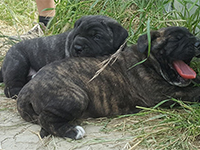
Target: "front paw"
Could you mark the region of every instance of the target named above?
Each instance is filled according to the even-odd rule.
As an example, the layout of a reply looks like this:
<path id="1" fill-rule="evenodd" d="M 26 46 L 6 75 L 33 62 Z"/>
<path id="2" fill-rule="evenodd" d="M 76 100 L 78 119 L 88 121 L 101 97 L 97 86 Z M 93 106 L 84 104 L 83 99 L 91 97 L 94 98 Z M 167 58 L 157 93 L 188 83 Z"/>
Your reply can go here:
<path id="1" fill-rule="evenodd" d="M 66 137 L 77 140 L 82 139 L 85 135 L 85 130 L 80 126 L 76 126 L 71 128 L 66 132 L 65 137 Z"/>
<path id="2" fill-rule="evenodd" d="M 16 88 L 5 87 L 4 92 L 4 93 L 6 96 L 6 97 L 14 99 L 17 99 L 19 93 L 22 88 L 23 87 L 14 87 Z"/>
<path id="3" fill-rule="evenodd" d="M 74 140 L 78 140 L 83 138 L 85 135 L 85 130 L 80 126 L 74 126 L 76 127 L 72 127 L 68 128 L 69 129 L 65 132 L 64 136 L 63 134 L 64 130 L 62 133 L 57 133 L 59 132 L 55 131 L 52 133 L 51 133 L 52 134 L 59 137 L 65 137 L 70 138 Z M 50 135 L 50 133 L 46 131 L 45 129 L 41 128 L 40 133 L 41 138 L 43 138 L 49 135 Z"/>
<path id="4" fill-rule="evenodd" d="M 41 128 L 40 133 L 41 138 L 43 138 L 49 135 L 50 135 L 45 129 Z"/>

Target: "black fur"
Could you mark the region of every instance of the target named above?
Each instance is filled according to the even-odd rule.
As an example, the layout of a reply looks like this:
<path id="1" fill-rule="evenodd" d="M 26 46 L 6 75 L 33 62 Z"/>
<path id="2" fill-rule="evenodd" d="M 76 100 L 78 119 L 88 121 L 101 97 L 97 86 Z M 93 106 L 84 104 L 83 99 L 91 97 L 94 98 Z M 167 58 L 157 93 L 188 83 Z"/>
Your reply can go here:
<path id="1" fill-rule="evenodd" d="M 73 29 L 64 33 L 57 35 L 39 38 L 23 41 L 17 44 L 10 48 L 5 57 L 1 71 L 0 75 L 3 80 L 5 84 L 5 88 L 4 92 L 7 97 L 16 98 L 16 97 L 21 89 L 28 81 L 28 76 L 30 68 L 37 71 L 44 66 L 54 61 L 69 57 L 75 57 L 84 56 L 91 57 L 107 55 L 114 53 L 119 47 L 124 42 L 128 35 L 127 31 L 115 20 L 105 16 L 85 16 L 80 19 L 76 21 Z"/>

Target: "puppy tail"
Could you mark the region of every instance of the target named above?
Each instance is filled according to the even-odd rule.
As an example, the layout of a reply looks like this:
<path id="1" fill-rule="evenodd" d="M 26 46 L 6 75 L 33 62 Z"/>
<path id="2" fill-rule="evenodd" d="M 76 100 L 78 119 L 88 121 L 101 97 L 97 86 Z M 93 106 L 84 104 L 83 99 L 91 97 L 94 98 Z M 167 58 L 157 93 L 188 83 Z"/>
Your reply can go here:
<path id="1" fill-rule="evenodd" d="M 4 82 L 3 81 L 3 77 L 2 70 L 0 70 L 0 83 Z"/>

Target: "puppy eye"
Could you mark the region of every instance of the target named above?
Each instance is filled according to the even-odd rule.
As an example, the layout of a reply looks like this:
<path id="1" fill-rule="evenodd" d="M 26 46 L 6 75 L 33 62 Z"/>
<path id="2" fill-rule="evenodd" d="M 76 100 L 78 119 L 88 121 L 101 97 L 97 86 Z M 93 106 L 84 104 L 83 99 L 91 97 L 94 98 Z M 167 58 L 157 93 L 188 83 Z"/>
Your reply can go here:
<path id="1" fill-rule="evenodd" d="M 176 42 L 180 41 L 183 37 L 182 35 L 176 35 L 178 36 L 170 37 L 168 41 L 171 42 Z"/>
<path id="2" fill-rule="evenodd" d="M 176 36 L 176 40 L 177 38 L 178 40 L 182 39 L 183 35 L 181 34 L 180 36 L 180 34 Z"/>
<path id="3" fill-rule="evenodd" d="M 101 35 L 99 34 L 95 34 L 94 36 L 94 40 L 100 40 L 101 39 Z"/>

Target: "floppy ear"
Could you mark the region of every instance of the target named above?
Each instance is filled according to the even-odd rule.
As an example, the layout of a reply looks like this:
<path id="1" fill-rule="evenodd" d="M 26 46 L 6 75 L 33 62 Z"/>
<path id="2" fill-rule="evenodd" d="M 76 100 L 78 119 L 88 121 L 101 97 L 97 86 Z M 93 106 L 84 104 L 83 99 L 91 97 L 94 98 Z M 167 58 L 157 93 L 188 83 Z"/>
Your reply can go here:
<path id="1" fill-rule="evenodd" d="M 114 49 L 118 49 L 125 41 L 128 36 L 128 33 L 126 29 L 122 27 L 119 23 L 115 21 L 115 22 L 113 21 L 108 22 L 107 24 L 112 31 L 113 35 L 113 42 L 114 46 L 113 44 Z"/>
<path id="2" fill-rule="evenodd" d="M 137 50 L 143 53 L 148 50 L 148 39 L 147 34 L 142 34 L 144 35 L 139 36 L 137 43 Z M 150 32 L 151 38 L 151 43 L 153 41 L 152 37 L 155 37 L 156 33 L 156 31 L 152 31 Z"/>
<path id="3" fill-rule="evenodd" d="M 151 51 L 154 51 L 160 49 L 158 48 L 162 48 L 162 47 L 165 43 L 166 39 L 163 35 L 163 31 L 165 30 L 159 30 L 157 31 L 152 31 L 150 32 L 151 40 Z M 142 52 L 143 53 L 148 50 L 148 39 L 147 34 L 143 34 L 145 35 L 141 35 L 138 39 L 137 43 L 137 47 L 138 51 Z"/>
<path id="4" fill-rule="evenodd" d="M 80 18 L 74 23 L 74 28 L 78 27 L 84 19 L 86 17 L 84 16 Z"/>

